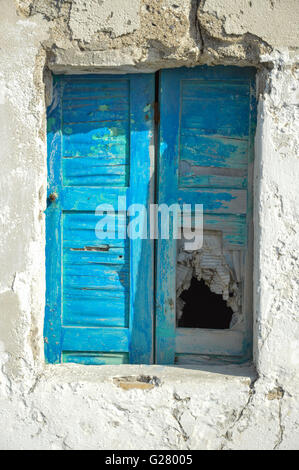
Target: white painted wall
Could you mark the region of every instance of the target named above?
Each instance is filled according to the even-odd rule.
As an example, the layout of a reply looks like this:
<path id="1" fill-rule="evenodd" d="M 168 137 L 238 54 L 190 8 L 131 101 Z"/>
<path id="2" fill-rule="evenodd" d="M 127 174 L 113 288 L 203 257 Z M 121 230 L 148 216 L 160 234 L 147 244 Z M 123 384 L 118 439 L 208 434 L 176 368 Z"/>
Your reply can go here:
<path id="1" fill-rule="evenodd" d="M 296 117 L 298 98 L 295 52 L 299 40 L 291 19 L 298 17 L 298 5 L 290 0 L 269 2 L 267 13 L 271 24 L 271 3 L 276 18 L 280 13 L 282 30 L 267 28 L 267 44 L 262 36 L 263 24 L 253 20 L 247 6 L 243 17 L 229 17 L 232 0 L 225 3 L 211 0 L 197 12 L 201 22 L 197 31 L 192 29 L 191 1 L 180 2 L 178 14 L 167 0 L 153 0 L 150 5 L 153 11 L 148 12 L 145 1 L 133 1 L 131 26 L 107 20 L 98 8 L 94 16 L 99 28 L 91 21 L 92 9 L 84 12 L 82 1 L 63 2 L 59 17 L 54 2 L 47 0 L 1 0 L 0 99 L 1 168 L 0 176 L 0 449 L 246 449 L 299 449 L 298 353 L 299 347 L 299 268 L 298 121 Z M 44 217 L 46 185 L 45 103 L 43 75 L 45 65 L 55 70 L 79 71 L 102 70 L 146 70 L 185 64 L 204 63 L 251 63 L 260 67 L 259 80 L 260 90 L 255 162 L 255 211 L 254 346 L 255 366 L 202 366 L 201 370 L 156 366 L 48 366 L 44 364 L 42 335 L 44 312 L 44 256 L 45 234 Z M 158 377 L 156 387 L 133 380 L 142 374 Z M 219 21 L 226 25 L 225 35 L 219 38 Z M 116 377 L 133 377 L 129 391 L 126 378 L 115 381 Z M 257 18 L 258 2 L 252 1 L 254 18 Z M 125 0 L 117 0 L 114 8 L 125 7 Z M 211 22 L 210 36 L 207 35 L 207 13 Z M 241 10 L 245 0 L 235 0 Z M 155 18 L 157 31 L 150 23 L 150 18 Z M 105 32 L 106 20 L 110 23 L 110 32 Z M 119 21 L 127 17 L 126 8 Z"/>

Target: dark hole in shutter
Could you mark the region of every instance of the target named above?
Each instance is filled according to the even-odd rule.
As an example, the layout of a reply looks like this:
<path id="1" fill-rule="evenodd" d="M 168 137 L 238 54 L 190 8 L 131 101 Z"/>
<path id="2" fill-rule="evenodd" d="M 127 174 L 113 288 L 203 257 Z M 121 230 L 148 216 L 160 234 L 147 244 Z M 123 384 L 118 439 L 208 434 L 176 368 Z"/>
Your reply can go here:
<path id="1" fill-rule="evenodd" d="M 193 277 L 190 286 L 187 290 L 183 291 L 180 297 L 185 303 L 182 316 L 178 322 L 178 327 L 193 328 L 226 329 L 228 329 L 231 321 L 233 312 L 231 308 L 227 306 L 226 302 L 223 300 L 222 296 L 211 292 L 209 288 L 203 280 L 199 281 Z"/>

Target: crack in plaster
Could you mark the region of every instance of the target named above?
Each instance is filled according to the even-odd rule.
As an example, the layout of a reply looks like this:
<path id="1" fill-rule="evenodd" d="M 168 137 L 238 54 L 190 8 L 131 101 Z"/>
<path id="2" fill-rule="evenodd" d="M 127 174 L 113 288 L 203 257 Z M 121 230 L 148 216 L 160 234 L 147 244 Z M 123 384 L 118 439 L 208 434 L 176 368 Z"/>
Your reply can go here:
<path id="1" fill-rule="evenodd" d="M 267 395 L 267 399 L 271 401 L 274 400 L 278 400 L 278 425 L 279 427 L 278 432 L 278 436 L 277 441 L 273 448 L 273 450 L 278 450 L 283 441 L 284 437 L 285 426 L 282 423 L 282 413 L 283 399 L 285 395 L 285 391 L 281 386 L 277 384 L 277 386 L 273 389 L 269 391 Z"/>
<path id="2" fill-rule="evenodd" d="M 177 408 L 176 408 L 172 411 L 172 415 L 177 423 L 179 427 L 179 431 L 184 441 L 187 441 L 189 438 L 188 434 L 185 431 L 181 423 L 180 419 L 182 415 L 182 412 Z M 188 445 L 187 448 L 189 449 Z"/>
<path id="3" fill-rule="evenodd" d="M 192 414 L 188 405 L 191 399 L 192 398 L 188 397 L 181 398 L 176 391 L 173 394 L 173 399 L 175 400 L 176 404 L 171 413 L 173 417 L 177 423 L 179 428 L 178 430 L 181 437 L 186 444 L 186 448 L 189 449 L 191 448 L 187 442 L 190 438 L 190 435 L 185 428 L 184 424 L 182 421 L 183 416 L 186 412 L 190 414 L 194 420 L 195 422 L 195 418 Z M 189 421 L 188 419 L 187 422 Z"/>
<path id="4" fill-rule="evenodd" d="M 236 427 L 243 417 L 246 410 L 247 411 L 248 410 L 253 400 L 255 393 L 256 393 L 255 388 L 256 384 L 259 379 L 258 375 L 256 378 L 252 380 L 249 386 L 248 397 L 248 398 L 245 404 L 241 409 L 234 421 L 229 427 L 226 431 L 223 437 L 225 441 L 221 446 L 221 450 L 225 450 L 224 449 L 226 445 L 227 441 L 232 441 L 233 439 L 233 434 Z M 249 423 L 249 421 L 242 431 L 243 432 L 248 427 Z"/>
<path id="5" fill-rule="evenodd" d="M 279 402 L 278 419 L 279 429 L 279 433 L 278 437 L 277 442 L 274 447 L 273 450 L 278 450 L 283 441 L 284 437 L 285 426 L 283 425 L 282 424 L 282 399 L 280 399 Z"/>
<path id="6" fill-rule="evenodd" d="M 202 0 L 196 0 L 196 8 L 195 23 L 195 27 L 198 33 L 198 34 L 200 41 L 200 52 L 202 56 L 204 53 L 205 48 L 205 44 L 203 35 L 200 22 L 198 16 L 198 12 L 200 9 L 200 5 L 201 7 Z"/>

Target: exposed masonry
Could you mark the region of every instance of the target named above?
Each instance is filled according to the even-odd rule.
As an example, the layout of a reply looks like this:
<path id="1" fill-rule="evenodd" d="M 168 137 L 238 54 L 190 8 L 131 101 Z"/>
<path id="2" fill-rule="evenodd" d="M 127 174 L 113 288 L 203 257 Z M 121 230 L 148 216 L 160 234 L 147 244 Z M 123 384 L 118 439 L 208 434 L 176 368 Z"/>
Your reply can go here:
<path id="1" fill-rule="evenodd" d="M 268 40 L 267 33 L 264 39 L 244 28 L 239 29 L 234 26 L 243 20 L 247 20 L 244 10 L 245 5 L 249 16 L 252 10 L 250 1 L 241 2 L 239 11 L 236 4 L 218 1 L 190 0 L 175 2 L 164 0 L 101 0 L 63 0 L 16 0 L 19 14 L 31 17 L 41 15 L 49 24 L 50 37 L 42 43 L 51 68 L 61 70 L 65 68 L 65 60 L 71 60 L 72 66 L 89 71 L 88 64 L 94 67 L 101 66 L 102 57 L 107 58 L 113 67 L 119 59 L 122 63 L 125 55 L 127 63 L 121 64 L 130 67 L 168 67 L 186 65 L 193 65 L 197 63 L 222 63 L 242 65 L 257 64 L 261 55 L 272 51 L 273 47 Z M 261 33 L 270 29 L 265 18 L 257 18 L 261 23 Z M 274 15 L 270 2 L 263 6 L 264 15 Z M 254 31 L 256 21 L 252 18 L 253 26 L 249 21 L 249 25 Z M 289 23 L 295 28 L 290 14 Z M 231 12 L 227 17 L 226 10 Z M 257 15 L 255 6 L 254 15 Z"/>
<path id="2" fill-rule="evenodd" d="M 180 297 L 181 293 L 189 288 L 193 277 L 199 281 L 202 279 L 213 293 L 221 295 L 233 312 L 230 328 L 240 323 L 242 319 L 241 313 L 242 301 L 241 292 L 243 256 L 243 252 L 239 250 L 228 250 L 223 248 L 222 236 L 222 232 L 208 231 L 204 230 L 203 239 L 203 245 L 200 250 L 192 251 L 185 251 L 184 246 L 184 240 L 180 240 L 178 244 L 177 269 L 177 282 L 176 286 L 177 292 L 177 320 L 181 318 L 185 302 Z"/>
<path id="3" fill-rule="evenodd" d="M 2 0 L 0 67 L 0 109 L 1 161 L 0 190 L 2 203 L 0 209 L 0 394 L 0 448 L 53 449 L 249 449 L 298 449 L 299 383 L 298 270 L 299 234 L 298 193 L 299 153 L 297 108 L 298 71 L 295 51 L 298 46 L 298 0 L 204 0 L 151 0 L 104 0 Z M 259 105 L 256 146 L 255 193 L 255 274 L 254 325 L 255 359 L 258 375 L 248 367 L 203 365 L 201 371 L 174 368 L 133 366 L 101 368 L 66 365 L 59 367 L 45 366 L 43 354 L 44 270 L 44 217 L 46 185 L 45 102 L 50 103 L 51 77 L 49 69 L 59 72 L 122 71 L 145 71 L 201 64 L 250 64 L 258 67 Z M 230 263 L 219 256 L 224 267 L 217 286 L 225 291 L 229 285 L 223 281 Z"/>
<path id="4" fill-rule="evenodd" d="M 150 390 L 160 385 L 161 383 L 160 379 L 158 377 L 154 376 L 149 376 L 142 375 L 138 376 L 118 377 L 113 379 L 114 384 L 115 384 L 119 387 L 125 390 L 139 389 L 144 390 Z"/>

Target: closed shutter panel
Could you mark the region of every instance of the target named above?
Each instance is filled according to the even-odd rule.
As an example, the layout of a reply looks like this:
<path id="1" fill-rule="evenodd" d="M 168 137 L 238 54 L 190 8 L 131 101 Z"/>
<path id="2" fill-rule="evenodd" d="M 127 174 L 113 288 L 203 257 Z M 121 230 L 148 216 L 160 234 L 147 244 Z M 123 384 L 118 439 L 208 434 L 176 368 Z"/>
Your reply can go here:
<path id="1" fill-rule="evenodd" d="M 165 70 L 161 72 L 160 96 L 161 110 L 160 139 L 160 168 L 158 188 L 159 193 L 158 204 L 193 204 L 203 204 L 204 240 L 215 237 L 227 268 L 238 285 L 241 302 L 236 325 L 226 330 L 219 330 L 192 328 L 178 328 L 176 317 L 176 292 L 178 280 L 176 276 L 177 240 L 159 240 L 157 259 L 157 363 L 191 362 L 201 355 L 226 356 L 247 359 L 250 350 L 251 336 L 251 288 L 250 283 L 252 272 L 250 248 L 252 244 L 252 197 L 251 193 L 253 152 L 252 148 L 255 122 L 254 81 L 255 69 L 231 67 L 198 67 L 194 69 Z M 200 310 L 200 298 L 198 298 L 199 314 L 209 314 Z"/>
<path id="2" fill-rule="evenodd" d="M 152 192 L 151 171 L 151 151 L 153 129 L 154 75 L 139 75 L 122 76 L 67 76 L 54 78 L 54 98 L 48 114 L 48 195 L 58 195 L 56 200 L 48 199 L 46 223 L 47 246 L 46 250 L 47 266 L 46 272 L 47 280 L 45 333 L 46 358 L 50 363 L 71 362 L 90 364 L 152 363 L 153 281 L 153 254 L 151 241 L 138 239 L 133 240 L 125 239 L 121 235 L 127 228 L 129 220 L 124 207 L 118 208 L 118 197 L 126 197 L 128 206 L 135 203 L 149 205 Z M 95 230 L 102 217 L 94 211 L 101 204 L 109 204 L 106 216 L 107 226 L 106 240 L 98 239 Z M 120 230 L 114 237 L 113 226 Z"/>

